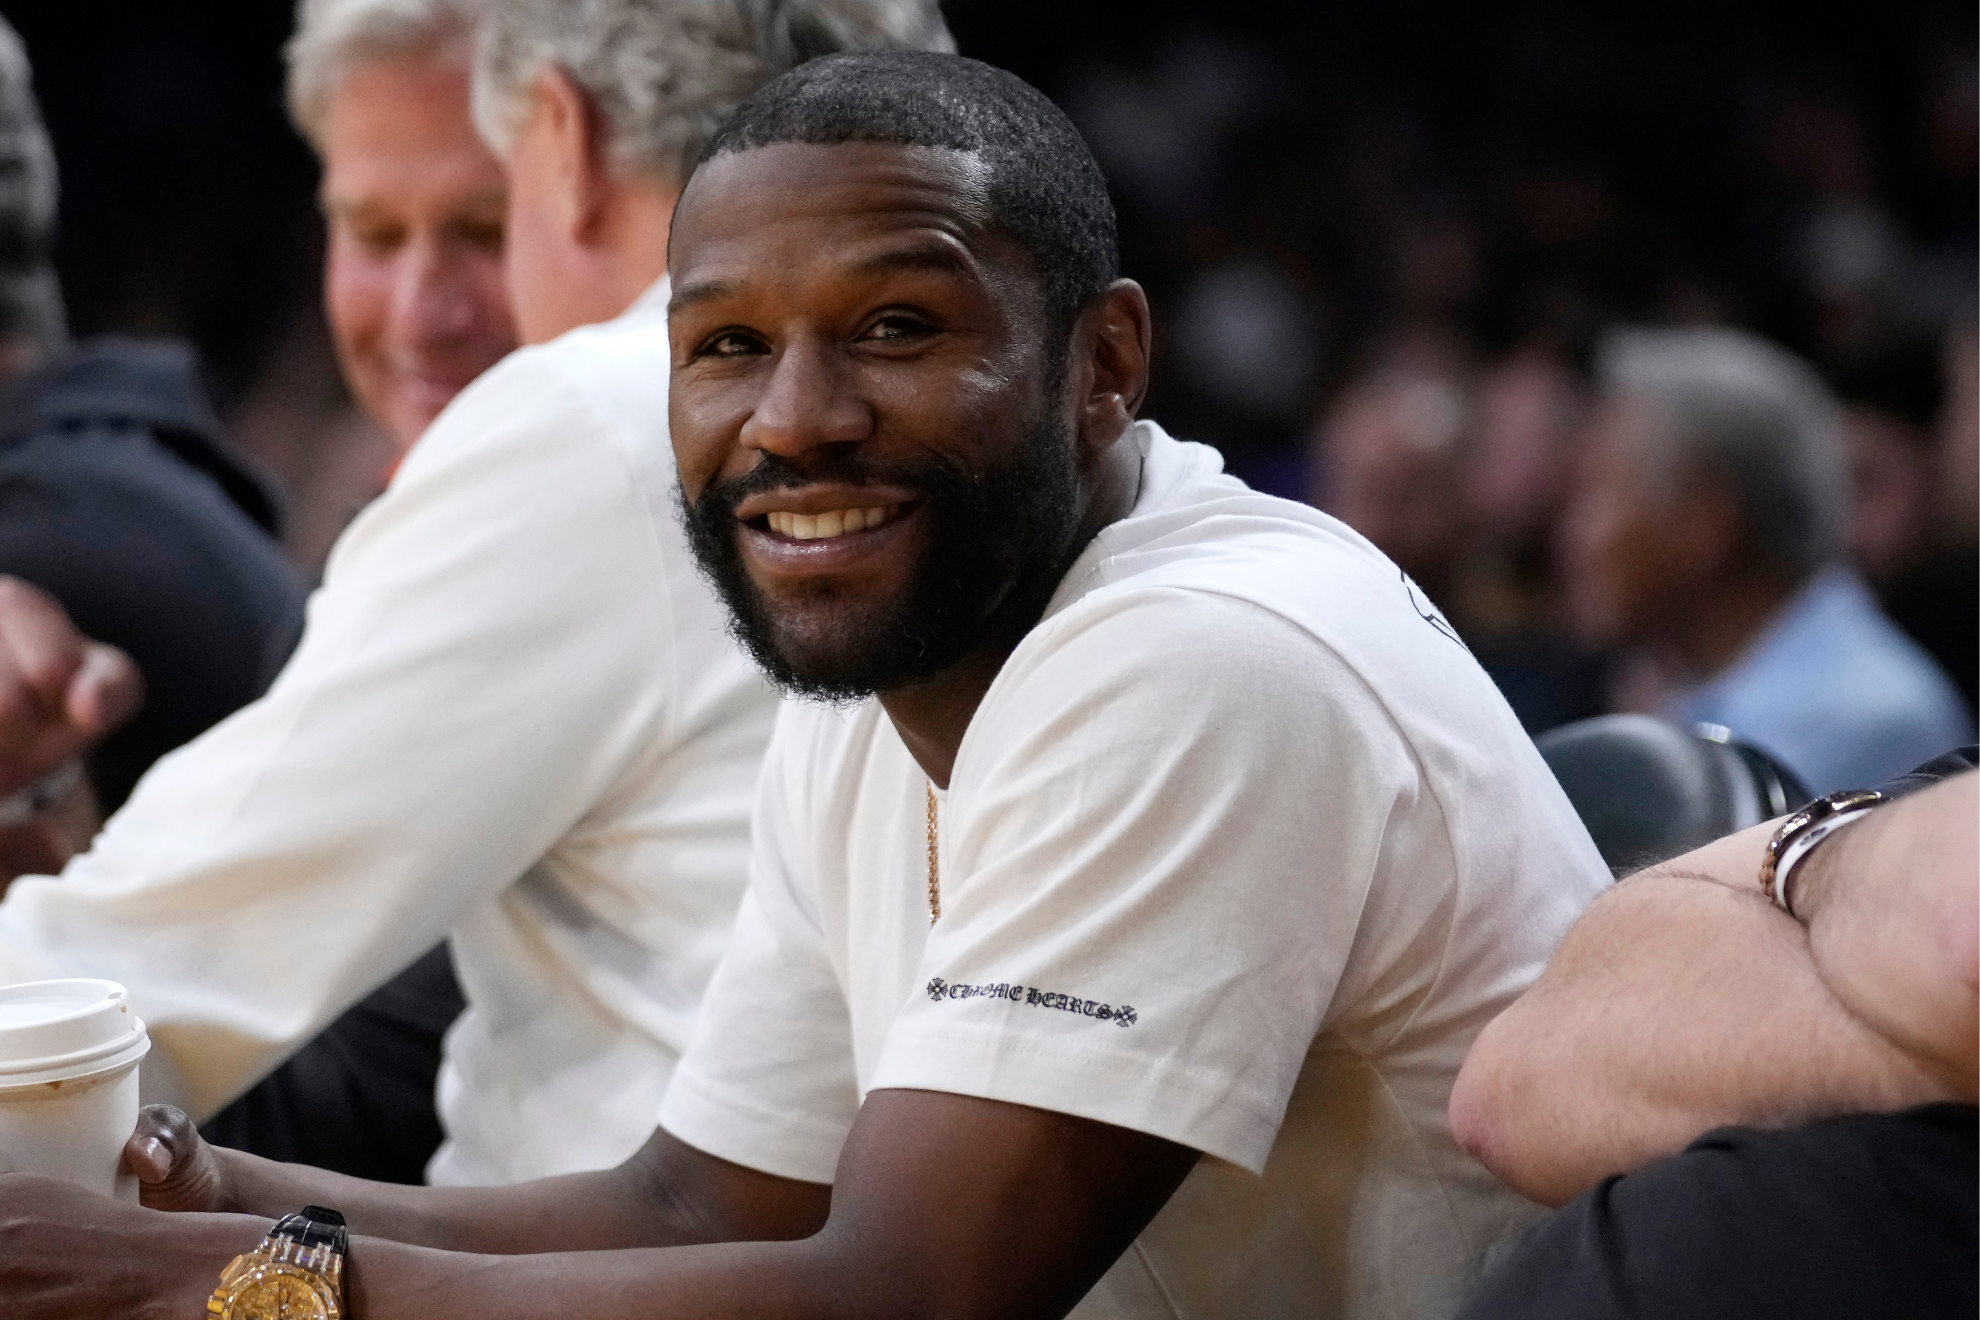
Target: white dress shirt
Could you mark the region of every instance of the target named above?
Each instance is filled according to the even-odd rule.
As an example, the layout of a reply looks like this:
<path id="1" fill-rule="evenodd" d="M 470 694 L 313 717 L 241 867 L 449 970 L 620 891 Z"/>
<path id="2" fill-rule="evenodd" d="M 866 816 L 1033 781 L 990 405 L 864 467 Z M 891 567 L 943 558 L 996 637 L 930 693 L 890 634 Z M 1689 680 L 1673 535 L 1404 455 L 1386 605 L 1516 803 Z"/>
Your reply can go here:
<path id="1" fill-rule="evenodd" d="M 123 982 L 155 1041 L 146 1089 L 205 1117 L 239 1094 L 358 998 L 449 932 L 469 1009 L 448 1035 L 439 1095 L 447 1139 L 429 1171 L 435 1182 L 504 1182 L 611 1164 L 639 1147 L 691 1025 L 743 891 L 751 791 L 776 704 L 773 693 L 727 636 L 725 611 L 696 573 L 678 523 L 665 401 L 669 366 L 664 280 L 623 317 L 511 355 L 459 395 L 417 444 L 387 492 L 355 521 L 333 552 L 298 651 L 266 696 L 156 764 L 92 846 L 58 878 L 23 878 L 0 904 L 0 982 L 86 974 Z"/>

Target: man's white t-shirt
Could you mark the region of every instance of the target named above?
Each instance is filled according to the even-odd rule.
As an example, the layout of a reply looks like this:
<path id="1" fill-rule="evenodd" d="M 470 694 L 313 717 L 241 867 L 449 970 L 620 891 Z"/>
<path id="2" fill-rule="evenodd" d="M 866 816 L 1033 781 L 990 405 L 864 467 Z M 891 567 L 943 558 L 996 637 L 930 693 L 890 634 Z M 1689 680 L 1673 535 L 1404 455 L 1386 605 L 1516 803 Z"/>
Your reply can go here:
<path id="1" fill-rule="evenodd" d="M 1506 704 L 1440 615 L 1390 561 L 1341 523 L 1224 477 L 1215 453 L 1138 423 L 1144 485 L 1131 514 L 1096 537 L 990 687 L 966 732 L 938 816 L 941 920 L 931 928 L 926 890 L 926 780 L 876 701 L 848 710 L 790 705 L 781 713 L 757 799 L 752 877 L 735 938 L 661 1108 L 661 1126 L 712 1155 L 782 1176 L 827 1183 L 863 1096 L 878 1088 L 924 1088 L 1042 1107 L 1169 1138 L 1208 1155 L 1080 1307 L 1078 1317 L 1447 1316 L 1488 1245 L 1535 1212 L 1456 1146 L 1445 1113 L 1453 1079 L 1476 1031 L 1533 981 L 1569 923 L 1610 879 L 1586 832 Z"/>
<path id="2" fill-rule="evenodd" d="M 511 355 L 459 395 L 415 446 L 387 492 L 354 522 L 334 551 L 299 648 L 268 694 L 156 764 L 92 846 L 57 878 L 21 879 L 0 904 L 0 983 L 72 974 L 124 982 L 155 1043 L 146 1086 L 205 1117 L 251 1084 L 353 1002 L 449 932 L 469 1009 L 447 1036 L 439 1099 L 447 1140 L 429 1171 L 435 1182 L 504 1182 L 614 1164 L 640 1147 L 730 929 L 746 879 L 750 800 L 776 697 L 726 634 L 726 612 L 696 572 L 674 511 L 674 467 L 667 427 L 668 347 L 664 281 L 623 317 Z"/>

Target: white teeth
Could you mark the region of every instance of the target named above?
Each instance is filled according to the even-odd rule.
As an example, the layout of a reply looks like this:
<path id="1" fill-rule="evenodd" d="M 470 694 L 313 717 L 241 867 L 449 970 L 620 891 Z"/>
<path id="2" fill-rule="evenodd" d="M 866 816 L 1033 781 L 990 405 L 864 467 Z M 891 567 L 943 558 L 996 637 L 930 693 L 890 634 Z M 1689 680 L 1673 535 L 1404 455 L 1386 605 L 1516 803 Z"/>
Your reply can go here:
<path id="1" fill-rule="evenodd" d="M 900 505 L 879 507 L 857 508 L 828 511 L 813 515 L 780 511 L 770 513 L 765 517 L 770 529 L 780 535 L 796 540 L 826 539 L 883 525 L 898 513 Z"/>

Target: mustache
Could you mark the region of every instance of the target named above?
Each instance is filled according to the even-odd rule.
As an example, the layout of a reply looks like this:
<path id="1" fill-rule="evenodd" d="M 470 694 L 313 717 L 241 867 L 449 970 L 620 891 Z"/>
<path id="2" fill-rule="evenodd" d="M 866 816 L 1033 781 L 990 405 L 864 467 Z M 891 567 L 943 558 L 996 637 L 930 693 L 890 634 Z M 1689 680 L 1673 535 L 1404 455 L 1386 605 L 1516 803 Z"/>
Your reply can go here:
<path id="1" fill-rule="evenodd" d="M 927 494 L 968 482 L 949 464 L 934 456 L 915 463 L 879 465 L 850 452 L 830 452 L 808 457 L 800 463 L 766 451 L 751 470 L 738 477 L 710 481 L 694 504 L 702 509 L 719 508 L 732 512 L 739 503 L 758 494 L 828 482 L 852 486 L 891 485 Z"/>

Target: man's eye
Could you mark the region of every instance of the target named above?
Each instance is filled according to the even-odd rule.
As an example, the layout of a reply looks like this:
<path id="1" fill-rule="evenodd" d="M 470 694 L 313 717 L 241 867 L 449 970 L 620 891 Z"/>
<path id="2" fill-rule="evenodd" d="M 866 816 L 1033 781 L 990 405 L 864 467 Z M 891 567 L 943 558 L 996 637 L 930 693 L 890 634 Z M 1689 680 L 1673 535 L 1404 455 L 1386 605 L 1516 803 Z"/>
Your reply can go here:
<path id="1" fill-rule="evenodd" d="M 897 342 L 918 338 L 931 332 L 931 327 L 916 318 L 903 315 L 887 315 L 876 320 L 862 337 L 870 341 Z"/>
<path id="2" fill-rule="evenodd" d="M 760 342 L 752 336 L 736 331 L 725 331 L 712 336 L 705 341 L 700 351 L 700 356 L 719 357 L 737 357 L 749 355 L 762 351 Z"/>
<path id="3" fill-rule="evenodd" d="M 404 230 L 396 227 L 354 227 L 347 227 L 346 232 L 353 242 L 363 249 L 374 254 L 388 254 L 403 245 L 406 235 Z"/>
<path id="4" fill-rule="evenodd" d="M 503 221 L 460 220 L 453 226 L 455 234 L 467 244 L 478 249 L 498 254 L 502 251 L 505 236 Z"/>

